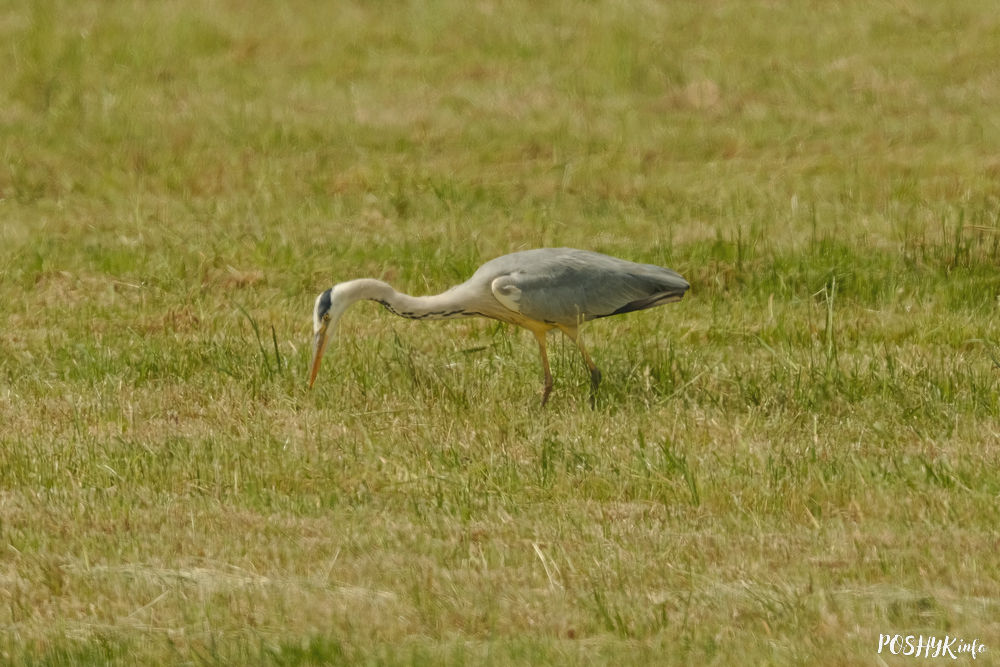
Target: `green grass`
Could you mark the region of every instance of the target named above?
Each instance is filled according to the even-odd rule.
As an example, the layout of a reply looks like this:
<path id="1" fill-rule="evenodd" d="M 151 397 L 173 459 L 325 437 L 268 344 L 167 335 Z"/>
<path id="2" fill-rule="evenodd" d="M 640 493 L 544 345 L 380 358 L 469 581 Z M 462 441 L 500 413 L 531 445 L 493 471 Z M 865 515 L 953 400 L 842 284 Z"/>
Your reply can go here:
<path id="1" fill-rule="evenodd" d="M 866 664 L 904 660 L 877 654 L 879 633 L 954 635 L 988 645 L 975 664 L 992 664 L 1000 647 L 1000 160 L 999 16 L 992 2 L 401 3 L 115 2 L 0 3 L 0 368 L 0 661 L 13 664 Z M 595 411 L 589 408 L 589 379 L 574 347 L 554 337 L 551 351 L 556 387 L 547 409 L 538 408 L 542 376 L 532 336 L 485 320 L 421 323 L 401 320 L 366 302 L 347 312 L 314 391 L 306 389 L 313 298 L 336 281 L 370 275 L 411 293 L 434 293 L 463 280 L 484 260 L 521 248 L 566 245 L 672 266 L 693 284 L 681 304 L 595 322 L 583 334 L 604 376 Z"/>

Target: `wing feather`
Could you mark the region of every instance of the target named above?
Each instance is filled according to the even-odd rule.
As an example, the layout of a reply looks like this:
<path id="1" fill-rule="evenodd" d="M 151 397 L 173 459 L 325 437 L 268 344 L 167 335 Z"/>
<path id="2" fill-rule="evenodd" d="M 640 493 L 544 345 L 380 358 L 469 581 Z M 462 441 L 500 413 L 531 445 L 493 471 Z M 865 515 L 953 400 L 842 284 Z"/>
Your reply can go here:
<path id="1" fill-rule="evenodd" d="M 485 265 L 481 268 L 495 275 L 490 282 L 491 291 L 499 303 L 511 310 L 536 321 L 573 326 L 585 320 L 648 308 L 679 300 L 690 286 L 681 276 L 672 270 L 652 265 L 634 263 L 594 252 L 566 249 L 545 249 L 515 253 L 501 258 L 495 266 Z"/>

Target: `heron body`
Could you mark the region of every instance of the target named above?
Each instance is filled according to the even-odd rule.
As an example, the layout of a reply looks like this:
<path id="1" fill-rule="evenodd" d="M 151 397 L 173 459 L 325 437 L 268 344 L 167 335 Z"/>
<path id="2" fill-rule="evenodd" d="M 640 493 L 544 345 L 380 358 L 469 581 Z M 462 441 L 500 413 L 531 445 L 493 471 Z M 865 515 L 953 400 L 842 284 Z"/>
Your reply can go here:
<path id="1" fill-rule="evenodd" d="M 398 292 L 385 282 L 372 279 L 359 279 L 337 284 L 316 297 L 314 313 L 314 347 L 310 385 L 314 384 L 330 333 L 345 310 L 356 301 L 364 299 L 378 302 L 394 314 L 411 319 L 446 319 L 477 316 L 495 319 L 525 328 L 533 333 L 539 345 L 544 375 L 542 404 L 546 404 L 553 385 L 547 354 L 546 333 L 558 328 L 577 345 L 591 373 L 592 399 L 602 376 L 583 345 L 578 333 L 580 325 L 585 321 L 653 307 L 680 300 L 689 287 L 688 282 L 673 270 L 653 265 L 636 263 L 595 252 L 566 248 L 542 248 L 511 253 L 486 262 L 465 282 L 434 296 L 412 296 Z"/>

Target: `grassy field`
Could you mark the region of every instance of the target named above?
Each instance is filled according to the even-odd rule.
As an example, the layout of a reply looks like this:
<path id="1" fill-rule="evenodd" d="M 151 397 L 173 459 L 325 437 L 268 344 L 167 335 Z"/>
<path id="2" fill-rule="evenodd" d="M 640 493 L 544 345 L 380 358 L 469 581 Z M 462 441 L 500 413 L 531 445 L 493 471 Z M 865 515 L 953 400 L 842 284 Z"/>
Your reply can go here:
<path id="1" fill-rule="evenodd" d="M 134 664 L 913 664 L 878 650 L 880 634 L 947 635 L 988 646 L 973 664 L 996 664 L 1000 650 L 1000 19 L 994 1 L 696 2 L 128 2 L 0 2 L 0 593 L 0 663 L 35 665 Z M 347 312 L 314 391 L 307 389 L 312 300 L 334 282 L 367 275 L 417 295 L 442 291 L 497 254 L 538 246 L 575 246 L 673 267 L 693 284 L 682 303 L 596 322 L 583 333 L 605 379 L 591 411 L 587 374 L 573 345 L 552 337 L 555 392 L 540 409 L 541 371 L 532 335 L 488 321 L 409 322 L 366 302 Z"/>

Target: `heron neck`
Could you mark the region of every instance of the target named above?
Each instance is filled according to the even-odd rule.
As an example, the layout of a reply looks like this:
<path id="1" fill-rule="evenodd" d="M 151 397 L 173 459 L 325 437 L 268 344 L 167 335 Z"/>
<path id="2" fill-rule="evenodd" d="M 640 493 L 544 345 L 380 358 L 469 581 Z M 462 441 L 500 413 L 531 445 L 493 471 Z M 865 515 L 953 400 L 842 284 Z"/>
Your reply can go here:
<path id="1" fill-rule="evenodd" d="M 337 285 L 335 289 L 339 296 L 348 304 L 361 299 L 371 300 L 381 304 L 394 314 L 411 319 L 443 319 L 468 316 L 478 314 L 467 310 L 459 293 L 459 288 L 453 288 L 441 294 L 429 296 L 412 296 L 398 291 L 385 282 L 373 279 L 358 279 Z"/>

